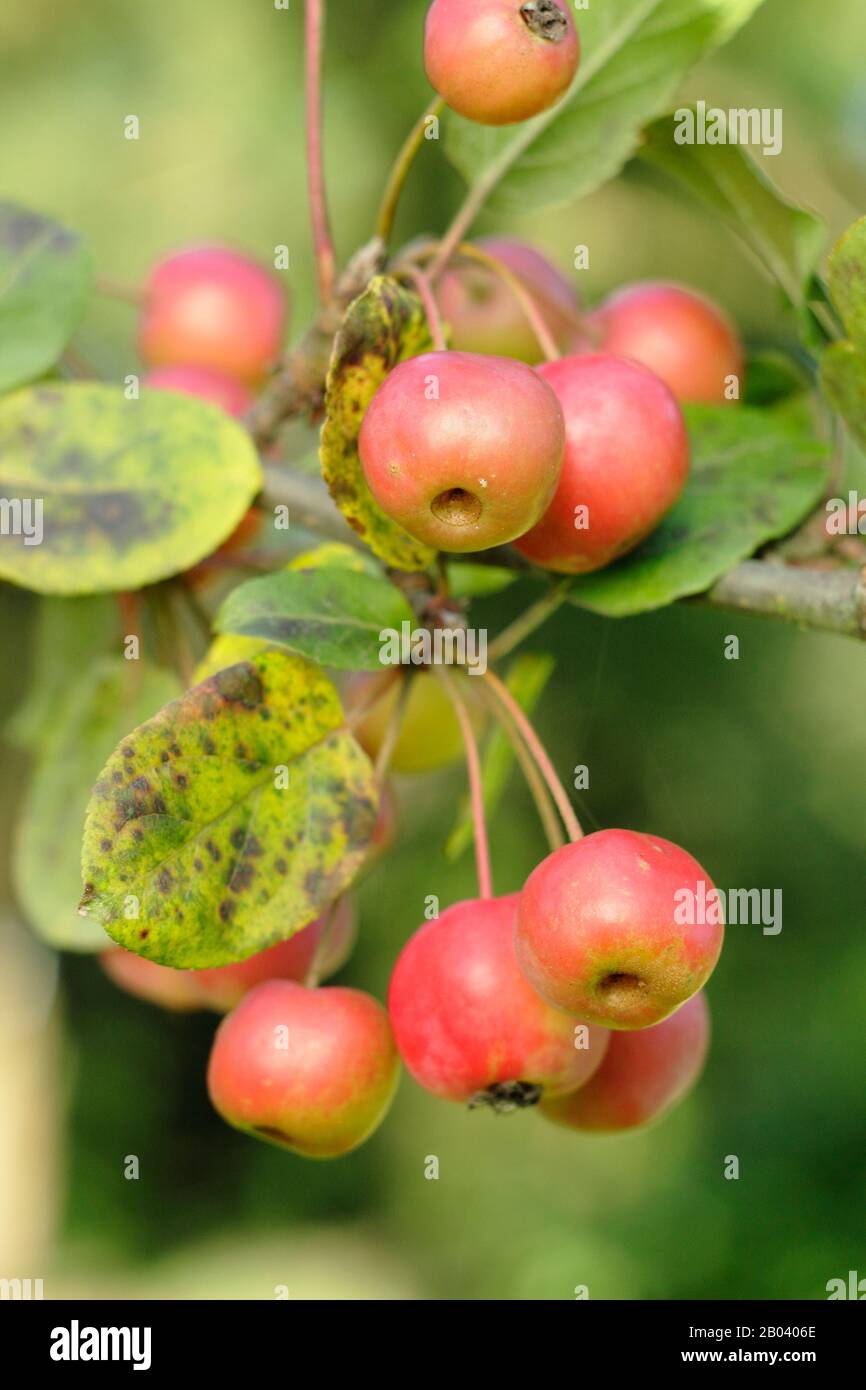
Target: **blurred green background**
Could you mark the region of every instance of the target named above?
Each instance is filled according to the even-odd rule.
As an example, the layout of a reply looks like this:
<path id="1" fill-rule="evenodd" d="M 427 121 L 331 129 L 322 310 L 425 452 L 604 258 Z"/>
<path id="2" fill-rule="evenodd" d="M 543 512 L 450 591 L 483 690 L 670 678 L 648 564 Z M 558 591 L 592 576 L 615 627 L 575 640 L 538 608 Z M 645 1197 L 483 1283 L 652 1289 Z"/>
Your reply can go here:
<path id="1" fill-rule="evenodd" d="M 866 943 L 864 901 L 866 656 L 855 643 L 689 607 L 612 623 L 568 610 L 535 640 L 560 658 L 538 720 L 562 771 L 587 763 L 592 783 L 577 801 L 588 826 L 629 825 L 684 842 L 722 887 L 782 888 L 785 926 L 779 937 L 735 926 L 709 992 L 716 1030 L 707 1074 L 694 1095 L 664 1124 L 637 1136 L 583 1140 L 527 1114 L 502 1119 L 438 1103 L 405 1078 L 390 1118 L 366 1148 L 338 1163 L 312 1164 L 236 1136 L 209 1111 L 203 1075 L 215 1018 L 173 1018 L 119 994 L 88 958 L 64 958 L 55 993 L 53 959 L 18 934 L 10 905 L 0 937 L 0 1102 L 0 1275 L 46 1278 L 46 1295 L 271 1298 L 280 1284 L 295 1298 L 568 1299 L 585 1283 L 592 1298 L 824 1298 L 827 1280 L 866 1268 Z M 193 240 L 229 240 L 270 260 L 275 244 L 289 245 L 297 332 L 314 306 L 303 166 L 301 0 L 287 12 L 224 0 L 144 6 L 131 0 L 7 0 L 0 13 L 0 126 L 5 134 L 1 194 L 55 215 L 90 236 L 102 274 L 133 282 L 161 253 Z M 768 169 L 789 195 L 823 213 L 835 235 L 866 209 L 866 12 L 861 0 L 768 0 L 748 29 L 690 79 L 686 92 L 715 104 L 783 107 L 786 148 Z M 686 279 L 723 301 L 755 344 L 791 338 L 776 292 L 706 217 L 627 176 L 583 203 L 511 223 L 567 267 L 576 242 L 592 248 L 581 289 L 591 300 L 618 282 L 651 274 Z M 326 64 L 327 148 L 336 238 L 345 256 L 368 236 L 388 161 L 429 95 L 420 60 L 424 1 L 334 0 Z M 362 940 L 341 981 L 383 992 L 399 944 L 420 922 L 428 893 L 448 904 L 473 891 L 471 857 L 449 868 L 440 852 L 462 784 L 460 771 L 401 787 L 401 841 L 361 890 Z M 492 825 L 497 889 L 515 890 L 544 851 L 528 799 L 515 784 Z M 459 185 L 432 142 L 414 172 L 400 217 L 400 236 L 441 229 L 459 197 Z M 26 699 L 34 601 L 6 586 L 0 592 L 0 640 L 6 653 L 0 717 Z M 135 367 L 130 309 L 99 300 L 79 336 L 80 350 L 110 379 Z M 5 750 L 0 829 L 8 847 L 27 766 Z M 482 607 L 493 630 L 522 604 L 517 589 Z M 141 140 L 122 138 L 126 115 L 140 116 Z M 740 660 L 723 659 L 726 634 L 740 635 Z M 141 1179 L 124 1180 L 124 1157 L 139 1156 Z M 426 1156 L 439 1156 L 440 1180 L 424 1180 Z M 739 1157 L 740 1180 L 724 1179 L 726 1156 Z M 9 898 L 7 849 L 1 885 Z"/>

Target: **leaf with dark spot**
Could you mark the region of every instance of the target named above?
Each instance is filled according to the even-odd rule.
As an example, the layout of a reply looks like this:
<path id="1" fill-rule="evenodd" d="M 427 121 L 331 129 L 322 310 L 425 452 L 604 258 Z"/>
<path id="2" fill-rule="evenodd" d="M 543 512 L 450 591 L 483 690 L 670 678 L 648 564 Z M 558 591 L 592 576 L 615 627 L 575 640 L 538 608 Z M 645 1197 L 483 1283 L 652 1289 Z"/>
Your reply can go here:
<path id="1" fill-rule="evenodd" d="M 214 967 L 243 959 L 295 934 L 347 887 L 366 857 L 377 815 L 378 798 L 370 760 L 343 726 L 343 713 L 336 690 L 321 670 L 302 659 L 274 649 L 211 677 L 170 704 L 132 734 L 111 757 L 94 787 L 86 820 L 82 863 L 83 881 L 91 886 L 82 905 L 119 943 L 161 963 L 182 968 Z M 182 769 L 186 785 L 180 786 L 159 760 L 168 736 L 179 749 L 174 769 Z M 131 897 L 139 902 L 138 918 L 129 919 L 126 910 Z M 110 855 L 100 849 L 103 838 L 114 840 Z M 271 711 L 271 721 L 259 719 L 261 703 Z M 288 787 L 275 771 L 289 767 Z M 143 923 L 149 932 L 144 947 L 138 934 Z M 293 840 L 290 856 L 282 854 L 288 837 Z M 162 889 L 167 872 L 172 880 L 167 893 Z"/>
<path id="2" fill-rule="evenodd" d="M 368 488 L 358 454 L 358 438 L 365 410 L 388 373 L 401 362 L 430 349 L 432 345 L 419 297 L 388 276 L 375 277 L 361 296 L 350 305 L 335 340 L 326 389 L 326 417 L 321 436 L 321 469 L 334 501 L 348 521 L 375 554 L 392 567 L 407 570 L 422 570 L 432 562 L 435 552 L 409 535 L 380 509 Z"/>
<path id="3" fill-rule="evenodd" d="M 30 532 L 0 537 L 0 575 L 33 590 L 59 595 L 90 594 L 136 589 L 187 570 L 217 548 L 237 525 L 261 485 L 261 469 L 253 444 L 241 426 L 216 407 L 190 397 L 162 391 L 143 392 L 140 400 L 128 400 L 118 387 L 78 382 L 28 388 L 0 401 L 0 496 L 19 506 Z M 34 530 L 33 509 L 38 502 L 42 509 L 41 540 Z M 69 471 L 69 455 L 75 449 L 76 469 Z"/>

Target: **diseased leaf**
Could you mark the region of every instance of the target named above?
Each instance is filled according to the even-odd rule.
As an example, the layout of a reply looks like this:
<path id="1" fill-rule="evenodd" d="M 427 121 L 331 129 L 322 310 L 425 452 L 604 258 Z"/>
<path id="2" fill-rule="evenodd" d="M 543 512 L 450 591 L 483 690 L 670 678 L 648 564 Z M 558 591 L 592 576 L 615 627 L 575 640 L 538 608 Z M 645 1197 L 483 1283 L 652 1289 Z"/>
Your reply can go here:
<path id="1" fill-rule="evenodd" d="M 537 653 L 521 653 L 510 666 L 505 682 L 517 702 L 527 715 L 532 714 L 555 668 L 555 662 L 549 655 Z M 497 725 L 492 732 L 485 747 L 482 763 L 482 779 L 485 813 L 489 818 L 498 806 L 514 766 L 515 754 L 511 741 L 501 726 Z M 459 858 L 473 842 L 473 823 L 470 802 L 466 797 L 445 847 L 446 857 L 451 860 Z"/>
<path id="2" fill-rule="evenodd" d="M 27 387 L 0 402 L 0 496 L 19 509 L 28 533 L 0 536 L 0 576 L 44 593 L 71 595 L 135 589 L 182 572 L 213 552 L 238 524 L 261 485 L 261 472 L 254 446 L 245 431 L 218 408 L 172 392 L 144 392 L 139 400 L 127 400 L 119 388 L 85 382 Z"/>
<path id="3" fill-rule="evenodd" d="M 103 657 L 91 666 L 81 660 L 73 681 L 52 705 L 52 725 L 40 727 L 40 750 L 19 820 L 13 863 L 15 890 L 25 916 L 40 937 L 56 948 L 77 951 L 98 951 L 111 944 L 97 922 L 81 917 L 76 909 L 80 894 L 80 836 L 89 797 L 95 777 L 126 728 L 147 718 L 179 692 L 179 683 L 171 673 L 117 657 Z"/>
<path id="4" fill-rule="evenodd" d="M 743 407 L 690 407 L 686 409 L 693 449 L 691 478 L 684 494 L 645 543 L 609 568 L 575 580 L 568 601 L 614 618 L 661 607 L 685 596 L 702 592 L 724 573 L 766 543 L 791 531 L 820 500 L 827 476 L 827 448 L 816 437 L 807 410 L 798 402 L 795 409 L 759 410 Z"/>
<path id="5" fill-rule="evenodd" d="M 326 417 L 321 436 L 321 469 L 334 501 L 352 527 L 380 559 L 392 567 L 408 570 L 424 570 L 432 561 L 436 552 L 412 537 L 380 510 L 368 487 L 358 455 L 358 437 L 366 408 L 389 372 L 401 362 L 430 349 L 432 344 L 420 300 L 391 277 L 377 276 L 349 308 L 335 340 L 326 391 Z"/>
<path id="6" fill-rule="evenodd" d="M 762 0 L 595 0 L 587 9 L 575 12 L 582 50 L 579 71 L 565 101 L 530 121 L 502 128 L 480 126 L 448 113 L 445 151 L 472 189 L 488 190 L 491 210 L 519 212 L 579 199 L 614 177 L 637 148 L 642 128 L 670 105 L 685 75 L 705 53 L 728 39 L 754 12 Z"/>
<path id="7" fill-rule="evenodd" d="M 46 373 L 59 359 L 83 312 L 92 279 L 92 259 L 89 249 L 79 236 L 46 217 L 8 202 L 0 202 L 0 392 L 6 392 Z"/>
<path id="8" fill-rule="evenodd" d="M 214 638 L 204 656 L 195 669 L 193 675 L 193 686 L 201 683 L 219 671 L 239 663 L 248 661 L 267 649 L 269 644 L 256 638 L 224 634 Z"/>
<path id="9" fill-rule="evenodd" d="M 402 623 L 413 624 L 413 611 L 403 594 L 386 579 L 337 568 L 290 572 L 286 570 L 247 581 L 232 592 L 220 610 L 215 624 L 217 631 L 257 638 L 281 646 L 328 666 L 349 670 L 380 670 L 383 629 L 400 631 Z"/>
<path id="10" fill-rule="evenodd" d="M 639 153 L 642 160 L 676 182 L 715 217 L 720 217 L 752 254 L 770 277 L 776 280 L 794 307 L 802 308 L 807 304 L 809 288 L 823 249 L 826 228 L 822 218 L 790 202 L 773 186 L 749 151 L 741 145 L 678 144 L 675 138 L 677 123 L 670 114 L 650 125 Z"/>
<path id="11" fill-rule="evenodd" d="M 82 905 L 119 943 L 161 963 L 183 968 L 218 966 L 243 959 L 295 934 L 347 887 L 365 858 L 377 817 L 377 794 L 371 763 L 343 725 L 343 713 L 336 690 L 320 670 L 299 657 L 271 650 L 214 674 L 120 741 L 95 785 L 87 813 L 82 861 L 85 888 Z"/>

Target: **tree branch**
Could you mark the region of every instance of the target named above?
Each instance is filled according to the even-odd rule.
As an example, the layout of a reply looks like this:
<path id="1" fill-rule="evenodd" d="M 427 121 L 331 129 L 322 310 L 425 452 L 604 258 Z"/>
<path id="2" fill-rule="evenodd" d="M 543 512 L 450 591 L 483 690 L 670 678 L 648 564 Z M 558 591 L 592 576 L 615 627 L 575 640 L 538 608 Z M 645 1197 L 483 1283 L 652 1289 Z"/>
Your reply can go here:
<path id="1" fill-rule="evenodd" d="M 701 600 L 717 607 L 778 618 L 812 629 L 833 632 L 866 640 L 866 568 L 821 570 L 750 560 L 740 564 L 719 580 Z"/>

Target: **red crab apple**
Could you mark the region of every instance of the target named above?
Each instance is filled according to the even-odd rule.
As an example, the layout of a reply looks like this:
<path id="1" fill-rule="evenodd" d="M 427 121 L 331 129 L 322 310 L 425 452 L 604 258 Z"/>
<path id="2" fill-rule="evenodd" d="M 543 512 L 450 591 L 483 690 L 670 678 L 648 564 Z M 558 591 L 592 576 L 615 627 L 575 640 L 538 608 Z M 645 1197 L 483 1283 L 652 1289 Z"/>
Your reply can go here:
<path id="1" fill-rule="evenodd" d="M 499 355 L 518 359 L 531 364 L 541 361 L 542 354 L 538 340 L 520 302 L 507 282 L 485 265 L 467 260 L 462 263 L 457 263 L 442 276 L 439 288 L 439 306 L 451 332 L 451 345 L 455 350 Z M 561 351 L 568 352 L 582 338 L 580 301 L 575 290 L 566 277 L 543 255 L 528 243 L 510 237 L 487 237 L 476 242 L 479 248 L 494 257 L 515 274 L 532 297 L 541 316 Z"/>
<path id="2" fill-rule="evenodd" d="M 423 354 L 401 364 L 391 372 L 369 405 L 360 431 L 359 450 L 367 482 L 381 508 L 416 538 L 444 551 L 476 551 L 512 541 L 542 517 L 554 494 L 561 470 L 565 436 L 562 412 L 552 389 L 528 365 L 506 358 L 442 351 Z"/>
<path id="3" fill-rule="evenodd" d="M 589 317 L 590 332 L 594 329 L 603 350 L 639 361 L 660 376 L 680 402 L 722 404 L 740 397 L 730 395 L 730 378 L 743 379 L 743 348 L 736 330 L 722 309 L 707 298 L 681 285 L 661 282 L 645 282 L 627 286 L 614 293 Z"/>
<path id="4" fill-rule="evenodd" d="M 219 406 L 229 415 L 239 418 L 247 412 L 253 403 L 253 393 L 242 383 L 233 378 L 207 368 L 188 366 L 155 368 L 146 374 L 142 383 L 148 388 L 174 391 L 196 397 Z"/>
<path id="5" fill-rule="evenodd" d="M 285 325 L 285 294 L 274 276 L 256 260 L 222 246 L 201 246 L 179 252 L 160 263 L 151 274 L 145 288 L 145 303 L 139 331 L 139 347 L 142 358 L 152 366 L 192 366 L 207 368 L 253 385 L 260 381 L 280 352 Z"/>
<path id="6" fill-rule="evenodd" d="M 578 35 L 566 0 L 433 0 L 426 18 L 424 53 L 425 69 L 432 85 L 454 111 L 481 124 L 505 125 L 523 121 L 549 108 L 566 92 L 579 66 L 580 49 Z"/>
<path id="7" fill-rule="evenodd" d="M 396 962 L 389 990 L 388 1004 L 397 1044 L 406 1067 L 418 1083 L 441 1098 L 507 1109 L 534 1103 L 541 1097 L 564 1094 L 585 1083 L 602 1060 L 608 1037 L 607 1031 L 582 1025 L 577 1019 L 547 1004 L 528 984 L 517 965 L 513 941 L 518 898 L 514 896 L 460 902 L 423 926 L 409 939 Z"/>
<path id="8" fill-rule="evenodd" d="M 532 872 L 521 894 L 515 940 L 517 958 L 529 983 L 553 1004 L 591 1022 L 617 1029 L 643 1028 L 660 1022 L 704 986 L 719 957 L 724 929 L 700 906 L 717 898 L 706 872 L 686 851 L 659 837 L 626 830 L 603 830 L 555 851 Z"/>
<path id="9" fill-rule="evenodd" d="M 322 957 L 316 965 L 321 978 L 327 978 L 341 968 L 351 952 L 356 933 L 356 913 L 351 899 L 343 896 L 334 906 L 332 918 L 321 917 L 289 939 L 239 962 L 212 969 L 182 970 L 163 966 L 120 947 L 111 948 L 101 954 L 100 961 L 105 972 L 120 988 L 133 995 L 171 1010 L 188 1011 L 207 1009 L 224 1012 L 234 1007 L 249 989 L 267 979 L 275 978 L 304 981 L 322 944 Z"/>
<path id="10" fill-rule="evenodd" d="M 337 987 L 310 989 L 289 981 L 272 980 L 256 986 L 222 1022 L 215 1037 L 208 1069 L 208 1090 L 214 1107 L 228 1123 L 243 1131 L 281 1145 L 307 1157 L 338 1157 L 358 1147 L 378 1127 L 392 1100 L 399 1078 L 399 1061 L 386 1011 L 368 993 Z"/>
<path id="11" fill-rule="evenodd" d="M 709 1009 L 702 991 L 661 1023 L 639 1031 L 614 1033 L 600 1067 L 584 1088 L 572 1095 L 542 1103 L 541 1113 L 556 1123 L 579 1130 L 597 1132 L 612 1132 L 632 1129 L 648 1124 L 669 1110 L 692 1088 L 702 1071 L 708 1049 L 710 1029 Z"/>
<path id="12" fill-rule="evenodd" d="M 682 414 L 670 390 L 647 368 L 618 356 L 604 354 L 574 355 L 541 365 L 537 370 L 557 394 L 565 420 L 566 442 L 564 463 L 556 494 L 541 520 L 516 542 L 517 549 L 538 566 L 561 573 L 584 573 L 601 568 L 633 548 L 652 531 L 683 490 L 689 470 L 689 442 Z"/>

